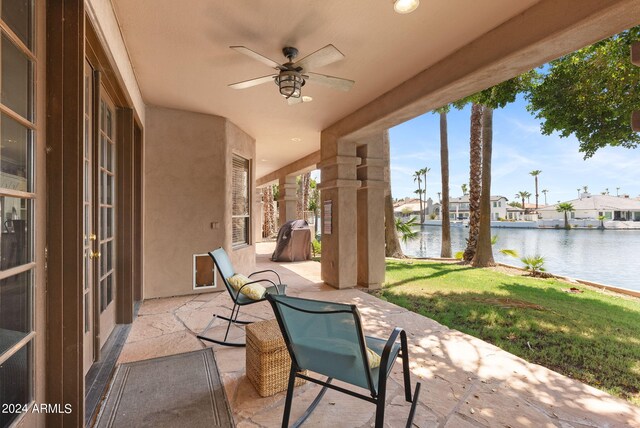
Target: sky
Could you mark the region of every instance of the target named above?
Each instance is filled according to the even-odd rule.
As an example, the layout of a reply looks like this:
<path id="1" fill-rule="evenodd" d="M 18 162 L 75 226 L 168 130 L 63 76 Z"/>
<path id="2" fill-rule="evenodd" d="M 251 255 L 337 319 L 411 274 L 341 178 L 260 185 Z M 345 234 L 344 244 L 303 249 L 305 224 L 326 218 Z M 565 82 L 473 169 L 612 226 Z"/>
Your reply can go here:
<path id="1" fill-rule="evenodd" d="M 578 198 L 577 189 L 587 185 L 590 193 L 598 194 L 608 188 L 610 195 L 616 195 L 617 186 L 620 194 L 628 194 L 632 197 L 640 196 L 640 149 L 629 149 L 618 147 L 608 147 L 597 151 L 593 157 L 585 160 L 575 137 L 561 138 L 557 135 L 545 136 L 540 133 L 540 122 L 526 110 L 527 103 L 521 95 L 515 102 L 495 111 L 493 117 L 492 195 L 503 195 L 511 201 L 520 199 L 514 197 L 518 191 L 527 191 L 535 195 L 534 179 L 528 172 L 535 170 L 542 170 L 539 176 L 540 205 L 544 203 L 543 189 L 548 189 L 547 202 L 551 204 Z M 391 179 L 393 198 L 415 197 L 414 191 L 418 188 L 412 176 L 416 170 L 426 167 L 430 168 L 427 178 L 427 196 L 436 201 L 441 190 L 439 118 L 437 114 L 428 113 L 390 129 Z M 452 109 L 448 116 L 450 197 L 462 196 L 461 184 L 469 182 L 469 145 L 470 105 L 462 110 Z M 536 201 L 532 195 L 531 204 Z"/>

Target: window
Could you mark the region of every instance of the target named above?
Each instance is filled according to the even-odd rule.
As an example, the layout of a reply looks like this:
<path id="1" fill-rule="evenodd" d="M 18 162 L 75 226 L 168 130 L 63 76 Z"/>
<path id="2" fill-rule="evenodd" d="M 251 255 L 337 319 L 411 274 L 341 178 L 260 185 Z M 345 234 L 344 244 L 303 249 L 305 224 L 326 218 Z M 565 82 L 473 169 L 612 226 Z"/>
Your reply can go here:
<path id="1" fill-rule="evenodd" d="M 1 1 L 0 18 L 2 25 L 0 35 L 0 403 L 22 406 L 30 404 L 33 400 L 34 306 L 33 274 L 34 266 L 33 247 L 34 189 L 32 177 L 34 169 L 33 149 L 35 130 L 33 94 L 35 89 L 33 73 L 36 59 L 33 50 L 33 0 Z M 13 424 L 20 415 L 16 413 L 0 412 L 0 428 Z"/>
<path id="2" fill-rule="evenodd" d="M 249 160 L 243 158 L 238 156 L 234 156 L 232 169 L 232 242 L 233 246 L 238 246 L 249 245 L 250 215 L 250 194 L 249 187 L 250 183 Z"/>

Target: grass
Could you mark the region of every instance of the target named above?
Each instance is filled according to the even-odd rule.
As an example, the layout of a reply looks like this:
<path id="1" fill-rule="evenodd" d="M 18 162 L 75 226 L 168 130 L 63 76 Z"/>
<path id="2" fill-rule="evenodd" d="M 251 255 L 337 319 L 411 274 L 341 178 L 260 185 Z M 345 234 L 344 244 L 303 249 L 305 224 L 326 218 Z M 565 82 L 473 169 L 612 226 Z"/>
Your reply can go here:
<path id="1" fill-rule="evenodd" d="M 387 261 L 386 283 L 381 295 L 384 299 L 433 319 L 445 325 L 487 341 L 530 362 L 536 363 L 625 399 L 636 405 L 640 405 L 640 300 L 606 294 L 581 286 L 583 293 L 575 294 L 563 291 L 573 285 L 553 279 L 539 279 L 502 273 L 489 269 L 477 269 L 462 265 L 437 262 L 421 262 Z"/>

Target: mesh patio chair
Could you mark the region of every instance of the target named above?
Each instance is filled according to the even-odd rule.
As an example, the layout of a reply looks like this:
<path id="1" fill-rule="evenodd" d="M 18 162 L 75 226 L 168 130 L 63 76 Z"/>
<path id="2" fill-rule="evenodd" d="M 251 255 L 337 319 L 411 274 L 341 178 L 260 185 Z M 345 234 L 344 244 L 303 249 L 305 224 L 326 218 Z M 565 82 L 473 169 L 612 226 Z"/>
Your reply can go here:
<path id="1" fill-rule="evenodd" d="M 272 306 L 289 352 L 292 362 L 282 423 L 282 427 L 288 427 L 296 377 L 321 385 L 322 389 L 303 415 L 294 423 L 293 427 L 298 427 L 309 417 L 320 401 L 328 388 L 365 400 L 376 405 L 375 428 L 381 428 L 384 423 L 385 404 L 387 379 L 397 358 L 402 357 L 406 402 L 412 402 L 406 426 L 410 427 L 414 417 L 421 384 L 417 383 L 413 397 L 410 382 L 408 351 L 406 334 L 403 329 L 396 327 L 388 339 L 365 336 L 362 329 L 359 312 L 356 306 L 323 301 L 319 301 L 276 295 L 268 295 L 267 299 Z M 369 390 L 367 395 L 331 384 L 334 379 Z M 370 368 L 370 350 L 380 356 L 380 363 L 378 367 Z M 328 377 L 326 381 L 319 380 L 302 373 L 305 369 Z"/>
<path id="2" fill-rule="evenodd" d="M 282 284 L 279 274 L 276 271 L 269 269 L 253 272 L 247 277 L 251 278 L 258 274 L 273 273 L 277 278 L 278 283 L 266 278 L 258 278 L 245 284 L 237 290 L 233 288 L 229 282 L 229 278 L 235 275 L 236 273 L 226 252 L 223 248 L 220 248 L 208 253 L 213 260 L 216 267 L 233 301 L 233 306 L 230 317 L 226 317 L 218 314 L 214 314 L 212 319 L 202 332 L 197 337 L 202 340 L 211 342 L 227 346 L 244 347 L 246 343 L 231 342 L 227 340 L 231 326 L 246 325 L 251 324 L 251 321 L 238 320 L 240 307 L 264 301 L 267 296 L 273 294 L 280 294 L 284 295 L 286 291 L 286 285 Z M 219 340 L 206 336 L 207 332 L 218 318 L 227 321 L 227 328 L 223 339 Z M 263 297 L 259 299 L 253 299 L 242 294 L 242 289 L 252 284 L 257 284 L 262 283 L 265 285 L 266 291 Z"/>

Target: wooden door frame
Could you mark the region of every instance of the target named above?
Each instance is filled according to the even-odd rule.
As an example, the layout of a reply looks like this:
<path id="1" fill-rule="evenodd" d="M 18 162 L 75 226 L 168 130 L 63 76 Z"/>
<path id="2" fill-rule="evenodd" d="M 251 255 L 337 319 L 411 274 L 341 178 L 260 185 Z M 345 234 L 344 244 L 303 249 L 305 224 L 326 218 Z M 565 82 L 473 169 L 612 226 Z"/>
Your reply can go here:
<path id="1" fill-rule="evenodd" d="M 116 284 L 116 324 L 127 324 L 133 322 L 134 300 L 134 292 L 133 288 L 134 278 L 133 262 L 134 258 L 134 231 L 135 227 L 134 212 L 134 201 L 135 187 L 133 166 L 134 162 L 134 130 L 135 122 L 132 108 L 117 108 L 116 117 L 116 233 L 116 270 L 115 274 Z"/>
<path id="2" fill-rule="evenodd" d="M 85 381 L 83 367 L 84 320 L 82 279 L 83 267 L 82 223 L 83 219 L 83 170 L 84 106 L 84 61 L 88 58 L 117 108 L 117 116 L 122 115 L 130 129 L 126 129 L 117 121 L 116 135 L 128 140 L 127 149 L 117 151 L 116 165 L 127 175 L 118 181 L 116 199 L 127 193 L 122 183 L 128 183 L 130 197 L 121 202 L 123 210 L 117 207 L 116 274 L 128 272 L 131 279 L 123 279 L 117 287 L 128 283 L 129 291 L 116 292 L 116 323 L 130 323 L 133 319 L 133 263 L 142 258 L 140 245 L 135 244 L 136 239 L 141 240 L 143 230 L 135 224 L 141 224 L 142 208 L 141 193 L 133 190 L 140 187 L 141 177 L 134 177 L 134 163 L 142 162 L 143 152 L 134 151 L 136 117 L 131 104 L 124 95 L 123 84 L 116 74 L 87 15 L 84 0 L 46 0 L 46 32 L 47 40 L 46 57 L 47 83 L 46 87 L 47 193 L 46 257 L 47 323 L 46 402 L 52 404 L 71 404 L 71 413 L 48 413 L 46 418 L 48 426 L 83 426 L 85 422 Z M 120 260 L 120 254 L 126 254 L 119 245 L 129 247 L 128 256 Z M 143 127 L 137 123 L 141 133 Z"/>
<path id="3" fill-rule="evenodd" d="M 83 160 L 82 145 L 84 125 L 84 73 L 85 5 L 83 0 L 48 0 L 46 6 L 47 46 L 46 50 L 47 78 L 47 121 L 46 125 L 47 145 L 47 245 L 46 275 L 47 287 L 47 325 L 46 402 L 53 404 L 71 404 L 71 413 L 47 413 L 47 426 L 84 426 L 84 420 L 83 322 L 82 257 L 83 250 L 81 229 L 83 198 L 82 190 L 83 176 Z"/>
<path id="4" fill-rule="evenodd" d="M 134 243 L 133 264 L 133 294 L 134 304 L 143 300 L 143 238 L 143 195 L 144 165 L 143 161 L 144 153 L 144 132 L 141 123 L 136 119 L 134 126 L 133 171 L 133 182 L 134 205 L 133 209 L 134 221 L 133 239 Z"/>

